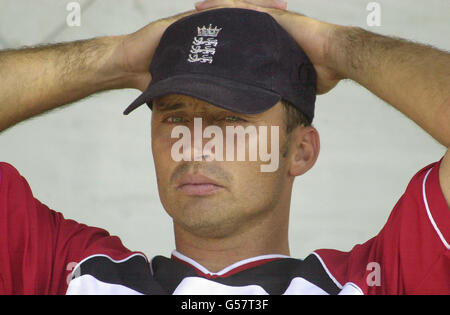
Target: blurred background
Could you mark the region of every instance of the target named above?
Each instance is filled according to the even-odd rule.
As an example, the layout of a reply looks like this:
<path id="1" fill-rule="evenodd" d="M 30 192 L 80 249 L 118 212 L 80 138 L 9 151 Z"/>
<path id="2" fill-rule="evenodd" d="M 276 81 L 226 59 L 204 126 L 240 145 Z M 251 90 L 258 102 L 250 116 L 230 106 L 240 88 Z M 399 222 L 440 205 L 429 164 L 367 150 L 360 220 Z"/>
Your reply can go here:
<path id="1" fill-rule="evenodd" d="M 129 249 L 143 251 L 149 258 L 155 255 L 169 255 L 175 247 L 172 222 L 159 200 L 151 148 L 150 119 L 152 113 L 144 105 L 128 116 L 122 116 L 122 110 L 141 93 L 137 90 L 124 89 L 100 93 L 42 116 L 21 123 L 0 134 L 0 160 L 14 165 L 27 180 L 36 198 L 68 218 L 93 226 L 101 227 L 118 236 Z M 440 159 L 446 150 L 410 120 L 354 82 L 342 82 L 330 93 L 317 98 L 314 125 L 321 135 L 321 151 L 316 165 L 306 174 L 296 179 L 291 206 L 290 237 L 291 257 L 303 258 L 317 248 L 333 248 L 346 251 L 376 235 L 386 222 L 389 214 L 414 174 L 423 167 Z M 0 50 L 4 49 L 130 33 L 152 21 L 194 8 L 194 1 L 186 0 L 155 1 L 151 0 L 0 0 Z M 288 9 L 332 23 L 357 26 L 382 34 L 396 36 L 450 50 L 450 0 L 379 0 L 373 7 L 372 1 L 354 0 L 289 0 Z M 74 10 L 66 6 L 72 2 L 78 3 L 80 8 L 80 25 L 69 26 L 66 19 Z"/>

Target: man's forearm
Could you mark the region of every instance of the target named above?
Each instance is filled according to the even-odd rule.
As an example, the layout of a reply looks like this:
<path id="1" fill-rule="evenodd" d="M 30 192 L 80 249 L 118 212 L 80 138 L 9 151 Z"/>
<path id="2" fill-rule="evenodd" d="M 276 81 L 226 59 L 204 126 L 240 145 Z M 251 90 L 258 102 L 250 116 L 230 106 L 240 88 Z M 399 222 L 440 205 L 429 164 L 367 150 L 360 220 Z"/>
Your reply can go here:
<path id="1" fill-rule="evenodd" d="M 431 47 L 400 39 L 392 38 L 372 33 L 359 28 L 349 27 L 339 27 L 335 32 L 329 47 L 331 63 L 334 69 L 343 77 L 356 81 L 393 106 L 415 122 L 446 147 L 450 147 L 450 54 Z"/>
<path id="2" fill-rule="evenodd" d="M 105 37 L 95 39 L 16 50 L 12 50 L 0 52 L 0 131 L 28 118 L 42 113 L 65 104 L 76 101 L 96 92 L 109 89 L 129 87 L 129 78 L 120 71 L 120 58 L 117 47 L 121 44 L 120 37 Z"/>

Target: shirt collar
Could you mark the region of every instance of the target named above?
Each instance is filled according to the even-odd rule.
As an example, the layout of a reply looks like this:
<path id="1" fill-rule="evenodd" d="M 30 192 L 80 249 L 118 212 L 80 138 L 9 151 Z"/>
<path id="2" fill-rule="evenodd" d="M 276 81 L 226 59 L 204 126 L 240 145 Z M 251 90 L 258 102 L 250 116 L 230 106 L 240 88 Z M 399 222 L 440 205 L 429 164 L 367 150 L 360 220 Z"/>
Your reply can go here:
<path id="1" fill-rule="evenodd" d="M 238 272 L 258 266 L 266 263 L 272 261 L 284 258 L 292 258 L 289 256 L 277 254 L 262 255 L 249 258 L 236 262 L 217 272 L 212 272 L 194 260 L 182 254 L 176 250 L 174 250 L 171 255 L 171 259 L 178 261 L 195 269 L 199 275 L 209 278 L 226 277 L 230 276 Z"/>

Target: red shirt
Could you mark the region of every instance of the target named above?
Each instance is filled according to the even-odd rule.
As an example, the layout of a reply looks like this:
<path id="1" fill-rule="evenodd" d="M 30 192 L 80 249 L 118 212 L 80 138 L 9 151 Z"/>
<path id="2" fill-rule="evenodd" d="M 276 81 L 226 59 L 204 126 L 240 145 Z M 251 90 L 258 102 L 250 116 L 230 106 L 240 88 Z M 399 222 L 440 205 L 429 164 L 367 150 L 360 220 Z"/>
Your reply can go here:
<path id="1" fill-rule="evenodd" d="M 442 159 L 421 169 L 410 181 L 404 193 L 394 207 L 385 225 L 378 235 L 363 244 L 354 246 L 350 252 L 344 252 L 324 249 L 316 251 L 337 281 L 343 285 L 349 282 L 357 285 L 364 294 L 450 294 L 450 211 L 441 189 L 439 181 L 439 167 Z M 375 278 L 378 269 L 380 277 Z"/>
<path id="2" fill-rule="evenodd" d="M 439 161 L 426 166 L 411 179 L 404 193 L 395 206 L 386 224 L 377 236 L 347 252 L 325 249 L 318 250 L 314 252 L 333 282 L 341 289 L 341 293 L 358 292 L 365 294 L 450 294 L 450 212 L 439 184 Z M 105 230 L 80 224 L 72 220 L 65 219 L 62 214 L 50 209 L 35 198 L 27 182 L 14 167 L 6 163 L 0 163 L 0 294 L 65 294 L 73 271 L 76 265 L 84 259 L 93 255 L 105 255 L 117 261 L 124 259 L 138 252 L 132 252 L 123 246 L 119 238 L 110 235 Z"/>
<path id="3" fill-rule="evenodd" d="M 100 252 L 119 259 L 127 257 L 131 252 L 123 246 L 119 238 L 111 235 L 105 230 L 80 224 L 72 220 L 65 219 L 61 213 L 53 211 L 34 197 L 27 182 L 12 165 L 5 163 L 0 163 L 0 294 L 65 294 L 71 274 L 77 263 L 86 257 Z"/>

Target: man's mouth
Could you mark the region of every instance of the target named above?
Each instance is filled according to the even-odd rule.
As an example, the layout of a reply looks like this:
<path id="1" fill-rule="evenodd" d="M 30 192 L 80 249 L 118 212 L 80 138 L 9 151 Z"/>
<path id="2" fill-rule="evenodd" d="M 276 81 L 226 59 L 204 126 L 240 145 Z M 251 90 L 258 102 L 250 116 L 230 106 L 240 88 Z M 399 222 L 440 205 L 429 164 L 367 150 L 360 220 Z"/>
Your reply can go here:
<path id="1" fill-rule="evenodd" d="M 220 185 L 215 181 L 210 178 L 200 174 L 185 174 L 180 180 L 178 184 L 177 189 L 184 193 L 188 195 L 195 196 L 200 196 L 211 195 L 225 188 Z"/>

